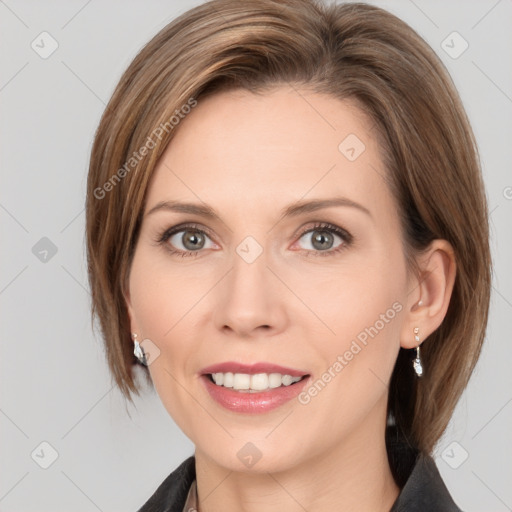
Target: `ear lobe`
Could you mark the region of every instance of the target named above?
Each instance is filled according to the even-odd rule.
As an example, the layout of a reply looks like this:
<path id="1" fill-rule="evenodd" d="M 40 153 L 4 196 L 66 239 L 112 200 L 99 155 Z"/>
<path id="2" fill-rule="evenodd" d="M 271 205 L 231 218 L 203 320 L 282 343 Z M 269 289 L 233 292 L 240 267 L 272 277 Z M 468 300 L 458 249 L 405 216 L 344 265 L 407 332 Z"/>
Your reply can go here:
<path id="1" fill-rule="evenodd" d="M 408 304 L 407 315 L 402 326 L 401 339 L 401 346 L 408 349 L 416 347 L 440 326 L 446 315 L 454 286 L 456 274 L 456 263 L 454 251 L 450 243 L 445 240 L 437 239 L 432 241 L 427 251 L 420 256 L 419 264 L 421 271 L 420 277 L 415 279 L 412 290 L 409 294 L 411 299 Z M 418 328 L 419 342 L 415 337 L 414 328 Z"/>

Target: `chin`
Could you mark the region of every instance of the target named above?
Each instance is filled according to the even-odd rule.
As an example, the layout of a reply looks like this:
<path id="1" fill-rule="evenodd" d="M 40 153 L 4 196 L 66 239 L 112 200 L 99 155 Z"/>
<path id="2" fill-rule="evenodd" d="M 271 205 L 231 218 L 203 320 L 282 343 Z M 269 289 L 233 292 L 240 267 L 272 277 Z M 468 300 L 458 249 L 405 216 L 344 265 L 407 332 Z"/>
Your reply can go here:
<path id="1" fill-rule="evenodd" d="M 304 456 L 303 445 L 286 447 L 281 444 L 277 445 L 268 440 L 254 441 L 248 441 L 246 436 L 244 440 L 232 439 L 228 445 L 217 444 L 217 449 L 211 451 L 211 446 L 204 450 L 196 444 L 196 449 L 202 453 L 215 464 L 233 472 L 257 474 L 276 473 L 289 470 L 294 467 L 304 462 Z"/>

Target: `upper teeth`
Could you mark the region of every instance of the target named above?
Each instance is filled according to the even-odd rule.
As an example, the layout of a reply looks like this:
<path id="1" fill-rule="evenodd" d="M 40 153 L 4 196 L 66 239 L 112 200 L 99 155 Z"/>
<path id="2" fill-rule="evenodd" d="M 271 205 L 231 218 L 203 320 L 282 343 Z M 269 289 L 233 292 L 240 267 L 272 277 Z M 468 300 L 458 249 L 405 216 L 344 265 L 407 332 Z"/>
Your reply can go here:
<path id="1" fill-rule="evenodd" d="M 296 382 L 300 381 L 303 377 L 293 377 L 290 375 L 283 375 L 279 373 L 274 373 L 268 374 L 264 373 L 254 374 L 234 373 L 229 372 L 225 373 L 213 373 L 212 378 L 217 385 L 235 389 L 236 390 L 244 390 L 261 391 L 270 388 L 276 388 L 283 385 L 288 386 Z"/>

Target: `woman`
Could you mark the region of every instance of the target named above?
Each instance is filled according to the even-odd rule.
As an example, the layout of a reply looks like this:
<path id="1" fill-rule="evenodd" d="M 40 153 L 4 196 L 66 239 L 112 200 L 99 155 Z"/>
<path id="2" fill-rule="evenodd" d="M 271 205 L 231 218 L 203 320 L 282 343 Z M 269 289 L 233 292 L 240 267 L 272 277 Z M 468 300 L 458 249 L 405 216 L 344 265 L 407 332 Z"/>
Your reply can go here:
<path id="1" fill-rule="evenodd" d="M 87 196 L 87 244 L 93 311 L 100 319 L 112 376 L 127 399 L 138 390 L 132 371 L 134 362 L 140 363 L 172 418 L 195 445 L 195 453 L 171 473 L 139 511 L 287 510 L 460 511 L 443 483 L 431 455 L 477 362 L 486 330 L 491 276 L 486 199 L 472 131 L 450 78 L 433 51 L 411 28 L 384 10 L 364 4 L 325 5 L 313 0 L 213 0 L 190 10 L 164 28 L 139 53 L 124 74 L 101 120 L 92 150 Z"/>

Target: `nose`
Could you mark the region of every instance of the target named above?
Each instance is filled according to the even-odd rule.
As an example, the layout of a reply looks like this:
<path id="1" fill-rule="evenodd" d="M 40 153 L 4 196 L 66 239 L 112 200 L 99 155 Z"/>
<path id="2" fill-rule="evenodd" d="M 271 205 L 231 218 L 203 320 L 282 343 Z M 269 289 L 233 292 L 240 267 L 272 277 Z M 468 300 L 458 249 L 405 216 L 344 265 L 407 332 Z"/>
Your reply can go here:
<path id="1" fill-rule="evenodd" d="M 269 267 L 268 254 L 264 251 L 253 261 L 238 254 L 234 255 L 232 268 L 220 283 L 215 307 L 214 320 L 217 328 L 224 331 L 236 338 L 250 338 L 275 335 L 285 329 L 287 324 L 287 316 L 285 306 L 286 295 L 283 285 Z"/>

